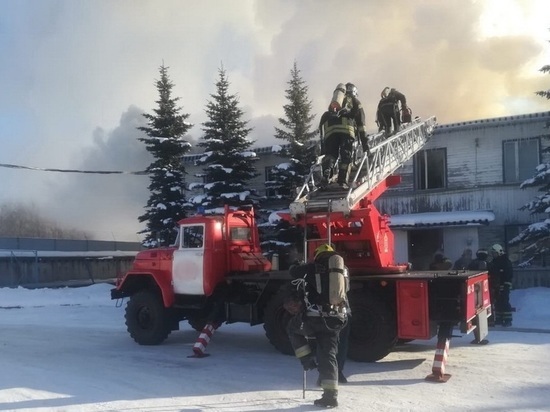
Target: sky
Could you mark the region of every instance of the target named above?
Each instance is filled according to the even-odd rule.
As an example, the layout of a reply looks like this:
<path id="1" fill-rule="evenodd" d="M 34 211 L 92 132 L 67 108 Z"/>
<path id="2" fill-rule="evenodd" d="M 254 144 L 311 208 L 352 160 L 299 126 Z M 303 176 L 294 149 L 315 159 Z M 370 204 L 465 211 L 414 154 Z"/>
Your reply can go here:
<path id="1" fill-rule="evenodd" d="M 279 354 L 268 341 L 260 324 L 252 327 L 245 324 L 222 325 L 215 333 L 206 349 L 210 356 L 203 358 L 188 358 L 198 334 L 185 322 L 160 346 L 140 346 L 131 339 L 124 324 L 124 305 L 118 307 L 110 298 L 110 285 L 96 284 L 88 287 L 51 289 L 0 288 L 0 365 L 0 410 L 22 412 L 30 411 L 97 412 L 125 411 L 170 412 L 319 411 L 312 404 L 322 393 L 315 385 L 316 371 L 308 372 L 304 399 L 303 374 L 295 357 Z M 423 379 L 431 373 L 437 340 L 408 342 L 375 363 L 360 363 L 348 360 L 344 369 L 350 383 L 340 385 L 338 411 L 485 411 L 489 412 L 526 411 L 548 411 L 550 396 L 548 373 L 550 364 L 550 288 L 533 288 L 511 291 L 511 304 L 516 307 L 513 328 L 490 329 L 487 346 L 471 345 L 471 334 L 451 339 L 445 371 L 452 375 L 447 383 L 428 382 Z"/>
<path id="2" fill-rule="evenodd" d="M 143 113 L 153 113 L 158 95 L 155 85 L 161 65 L 166 65 L 182 110 L 194 125 L 187 137 L 196 143 L 202 136 L 201 123 L 206 122 L 205 106 L 213 92 L 220 67 L 226 69 L 231 93 L 237 94 L 257 147 L 280 143 L 273 137 L 278 118 L 284 116 L 285 93 L 294 61 L 308 87 L 316 125 L 338 82 L 354 82 L 367 114 L 367 127 L 373 131 L 376 105 L 382 88 L 389 85 L 405 93 L 413 114 L 424 118 L 435 114 L 441 124 L 549 110 L 548 103 L 533 92 L 548 89 L 548 77 L 538 71 L 549 59 L 550 24 L 546 0 L 383 0 L 344 0 L 336 2 L 327 0 L 225 0 L 138 0 L 1 0 L 0 5 L 0 51 L 4 63 L 0 67 L 0 138 L 4 147 L 0 153 L 0 163 L 40 168 L 130 171 L 142 170 L 151 162 L 136 128 L 144 123 Z M 68 226 L 86 229 L 97 239 L 138 240 L 136 232 L 144 227 L 136 222 L 148 198 L 148 177 L 129 174 L 113 175 L 86 175 L 0 167 L 0 202 L 33 204 L 44 214 Z"/>

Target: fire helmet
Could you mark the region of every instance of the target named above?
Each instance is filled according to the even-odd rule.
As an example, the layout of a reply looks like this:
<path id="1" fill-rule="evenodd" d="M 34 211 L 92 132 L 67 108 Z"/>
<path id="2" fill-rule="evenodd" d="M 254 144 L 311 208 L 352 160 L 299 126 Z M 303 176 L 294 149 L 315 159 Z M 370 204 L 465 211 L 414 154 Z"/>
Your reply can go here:
<path id="1" fill-rule="evenodd" d="M 488 252 L 487 250 L 482 248 L 483 249 L 479 249 L 476 253 L 476 257 L 479 259 L 480 259 L 484 260 L 488 258 Z"/>
<path id="2" fill-rule="evenodd" d="M 358 96 L 358 92 L 357 88 L 354 84 L 350 83 L 347 83 L 346 86 L 346 94 L 356 97 Z"/>
<path id="3" fill-rule="evenodd" d="M 504 254 L 504 250 L 502 246 L 498 244 L 494 244 L 491 248 L 492 252 L 499 254 L 497 255 L 502 255 Z"/>
<path id="4" fill-rule="evenodd" d="M 316 259 L 318 256 L 318 255 L 324 252 L 333 252 L 334 250 L 332 246 L 328 244 L 322 244 L 316 248 L 314 254 Z"/>

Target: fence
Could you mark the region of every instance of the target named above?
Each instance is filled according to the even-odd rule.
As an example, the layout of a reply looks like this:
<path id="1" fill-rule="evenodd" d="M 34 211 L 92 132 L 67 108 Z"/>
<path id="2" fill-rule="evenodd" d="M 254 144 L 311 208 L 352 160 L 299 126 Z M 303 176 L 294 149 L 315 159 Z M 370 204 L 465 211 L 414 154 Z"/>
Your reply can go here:
<path id="1" fill-rule="evenodd" d="M 0 238 L 0 287 L 15 287 L 21 285 L 27 286 L 86 281 L 90 283 L 115 278 L 129 269 L 138 251 L 142 248 L 139 242 L 52 239 L 18 238 Z"/>

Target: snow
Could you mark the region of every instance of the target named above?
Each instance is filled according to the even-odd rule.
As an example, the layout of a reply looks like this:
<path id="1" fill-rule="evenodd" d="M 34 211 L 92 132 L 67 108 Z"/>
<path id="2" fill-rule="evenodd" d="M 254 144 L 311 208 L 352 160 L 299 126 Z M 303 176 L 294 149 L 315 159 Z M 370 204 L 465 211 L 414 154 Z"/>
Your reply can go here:
<path id="1" fill-rule="evenodd" d="M 394 215 L 390 217 L 390 226 L 408 226 L 423 225 L 469 223 L 473 224 L 485 223 L 495 220 L 494 212 L 481 210 L 482 211 L 464 211 L 442 212 L 431 212 L 410 214 Z"/>
<path id="2" fill-rule="evenodd" d="M 110 284 L 98 284 L 80 288 L 44 289 L 0 288 L 0 365 L 0 411 L 30 411 L 148 411 L 304 411 L 319 410 L 311 404 L 322 392 L 315 386 L 316 372 L 309 372 L 305 399 L 302 398 L 302 371 L 297 361 L 274 350 L 265 336 L 261 325 L 251 327 L 244 324 L 223 325 L 214 335 L 206 351 L 212 355 L 202 359 L 188 358 L 198 333 L 182 322 L 180 331 L 174 332 L 163 345 L 141 346 L 134 343 L 126 331 L 123 308 L 110 299 Z M 350 383 L 340 386 L 338 411 L 548 411 L 550 407 L 550 385 L 548 380 L 550 365 L 550 292 L 549 287 L 512 291 L 512 304 L 517 308 L 512 329 L 490 330 L 490 344 L 484 346 L 470 345 L 471 335 L 452 338 L 446 370 L 452 375 L 448 383 L 434 383 L 423 380 L 431 372 L 436 340 L 408 342 L 377 363 L 346 362 L 345 372 Z"/>

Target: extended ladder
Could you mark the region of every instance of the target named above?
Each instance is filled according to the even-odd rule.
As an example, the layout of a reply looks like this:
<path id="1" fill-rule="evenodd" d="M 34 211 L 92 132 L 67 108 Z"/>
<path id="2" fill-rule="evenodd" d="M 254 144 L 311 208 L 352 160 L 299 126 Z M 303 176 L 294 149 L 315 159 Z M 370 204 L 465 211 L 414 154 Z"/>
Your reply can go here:
<path id="1" fill-rule="evenodd" d="M 293 218 L 311 212 L 327 212 L 329 207 L 331 212 L 342 212 L 346 214 L 357 207 L 360 201 L 381 183 L 395 172 L 401 165 L 412 157 L 429 139 L 436 125 L 436 118 L 434 116 L 424 120 L 418 118 L 414 120 L 402 130 L 386 139 L 383 131 L 369 137 L 370 155 L 364 154 L 359 163 L 356 171 L 352 180 L 351 188 L 347 191 L 336 192 L 331 190 L 319 191 L 317 187 L 321 174 L 321 156 L 317 159 L 296 198 L 290 205 L 290 213 Z"/>

